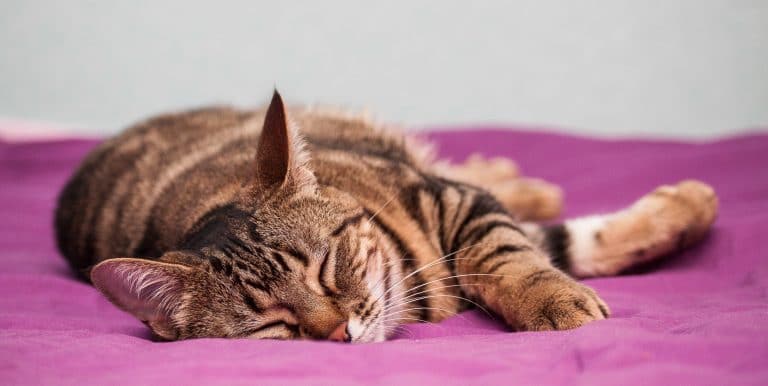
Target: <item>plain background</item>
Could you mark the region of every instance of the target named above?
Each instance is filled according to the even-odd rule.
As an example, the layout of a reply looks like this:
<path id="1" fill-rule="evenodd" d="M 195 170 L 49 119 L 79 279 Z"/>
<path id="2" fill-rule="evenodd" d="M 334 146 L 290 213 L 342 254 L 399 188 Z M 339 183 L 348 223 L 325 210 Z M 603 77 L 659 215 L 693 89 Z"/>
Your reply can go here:
<path id="1" fill-rule="evenodd" d="M 56 123 L 80 133 L 107 135 L 149 114 L 211 103 L 232 103 L 248 107 L 265 102 L 275 84 L 289 102 L 333 104 L 372 110 L 380 119 L 402 123 L 414 129 L 472 124 L 517 124 L 549 127 L 587 135 L 705 138 L 768 126 L 768 0 L 559 1 L 322 1 L 288 2 L 220 1 L 203 4 L 187 1 L 0 0 L 0 117 Z"/>

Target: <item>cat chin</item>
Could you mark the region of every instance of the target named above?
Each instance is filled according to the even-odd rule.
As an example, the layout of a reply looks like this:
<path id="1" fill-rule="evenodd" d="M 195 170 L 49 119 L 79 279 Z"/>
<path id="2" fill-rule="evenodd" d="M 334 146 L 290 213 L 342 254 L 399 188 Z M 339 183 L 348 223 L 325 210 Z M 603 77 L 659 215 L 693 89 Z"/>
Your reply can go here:
<path id="1" fill-rule="evenodd" d="M 377 343 L 386 341 L 387 337 L 385 332 L 382 328 L 375 331 L 371 331 L 363 337 L 357 339 L 353 339 L 351 343 L 356 344 L 373 343 Z"/>
<path id="2" fill-rule="evenodd" d="M 387 341 L 386 330 L 380 321 L 375 321 L 368 325 L 359 318 L 357 317 L 352 317 L 348 323 L 348 331 L 351 337 L 351 343 L 371 343 Z"/>

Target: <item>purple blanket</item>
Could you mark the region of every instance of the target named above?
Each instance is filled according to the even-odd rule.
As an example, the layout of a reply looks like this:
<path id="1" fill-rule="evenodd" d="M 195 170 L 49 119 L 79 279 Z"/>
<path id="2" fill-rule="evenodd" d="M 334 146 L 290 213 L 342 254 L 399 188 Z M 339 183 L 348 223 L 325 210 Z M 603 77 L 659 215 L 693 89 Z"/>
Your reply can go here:
<path id="1" fill-rule="evenodd" d="M 528 175 L 541 177 L 560 184 L 566 192 L 567 216 L 612 210 L 622 207 L 658 185 L 693 177 L 713 184 L 721 199 L 721 213 L 709 238 L 698 247 L 676 255 L 657 265 L 619 277 L 588 280 L 613 309 L 613 318 L 567 332 L 513 333 L 473 310 L 439 324 L 412 325 L 396 339 L 385 343 L 353 345 L 319 342 L 203 339 L 168 343 L 151 342 L 147 329 L 138 321 L 116 309 L 92 287 L 75 279 L 54 247 L 51 223 L 55 197 L 65 179 L 95 142 L 75 141 L 12 144 L 0 142 L 0 377 L 0 384 L 114 385 L 167 384 L 265 385 L 308 384 L 577 384 L 636 385 L 660 384 L 768 385 L 768 250 L 762 242 L 768 233 L 768 135 L 751 135 L 704 144 L 640 141 L 605 141 L 529 132 L 488 130 L 477 132 L 446 132 L 434 134 L 444 155 L 460 159 L 474 151 L 514 157 Z"/>

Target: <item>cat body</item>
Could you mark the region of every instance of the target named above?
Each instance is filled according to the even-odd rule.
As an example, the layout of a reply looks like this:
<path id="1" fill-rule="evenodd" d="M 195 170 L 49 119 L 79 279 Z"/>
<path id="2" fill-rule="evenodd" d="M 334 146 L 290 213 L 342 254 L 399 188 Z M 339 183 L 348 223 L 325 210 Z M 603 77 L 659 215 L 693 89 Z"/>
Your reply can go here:
<path id="1" fill-rule="evenodd" d="M 523 330 L 568 329 L 608 317 L 609 309 L 596 293 L 573 278 L 615 274 L 700 240 L 714 220 L 718 202 L 711 188 L 695 180 L 660 188 L 621 211 L 545 227 L 527 221 L 557 216 L 562 198 L 557 188 L 543 182 L 519 177 L 511 161 L 474 158 L 457 165 L 435 159 L 427 143 L 359 117 L 304 108 L 287 109 L 276 92 L 267 109 L 247 110 L 219 107 L 160 116 L 141 123 L 94 149 L 61 193 L 55 223 L 60 250 L 75 270 L 85 276 L 116 305 L 145 322 L 157 336 L 168 340 L 200 337 L 307 338 L 357 342 L 383 341 L 403 322 L 438 321 L 474 305 L 499 316 L 513 328 Z"/>

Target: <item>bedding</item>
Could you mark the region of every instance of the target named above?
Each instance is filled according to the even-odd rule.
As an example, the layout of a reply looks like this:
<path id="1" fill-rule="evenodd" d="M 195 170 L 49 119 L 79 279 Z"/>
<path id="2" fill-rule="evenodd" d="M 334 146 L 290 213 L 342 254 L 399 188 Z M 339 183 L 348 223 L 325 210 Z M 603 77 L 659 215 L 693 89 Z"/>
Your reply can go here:
<path id="1" fill-rule="evenodd" d="M 566 332 L 511 332 L 479 311 L 469 311 L 438 324 L 417 324 L 402 329 L 394 340 L 373 344 L 349 345 L 329 342 L 202 339 L 174 342 L 153 342 L 146 327 L 129 315 L 121 312 L 89 285 L 76 279 L 56 250 L 52 232 L 52 216 L 57 193 L 80 160 L 97 143 L 91 139 L 0 143 L 0 384 L 113 385 L 170 384 L 196 385 L 383 384 L 545 384 L 636 385 L 659 384 L 768 385 L 768 249 L 764 243 L 768 226 L 768 134 L 745 135 L 704 143 L 634 140 L 600 140 L 508 128 L 482 128 L 478 130 L 433 131 L 430 135 L 439 143 L 442 156 L 460 160 L 473 152 L 513 157 L 526 174 L 558 183 L 566 192 L 566 217 L 621 208 L 660 184 L 696 177 L 714 186 L 720 197 L 720 215 L 709 237 L 698 246 L 653 265 L 616 277 L 587 280 L 612 307 L 612 318 Z"/>

